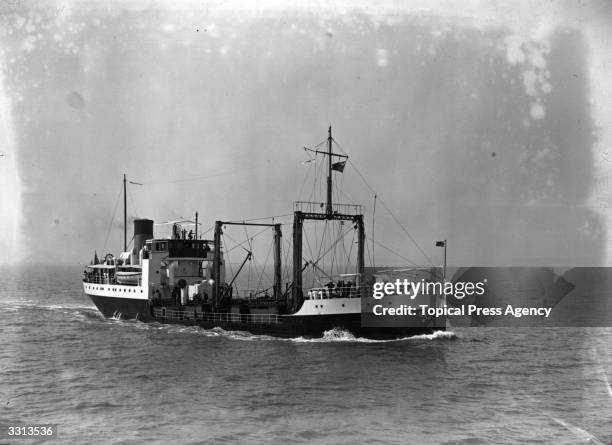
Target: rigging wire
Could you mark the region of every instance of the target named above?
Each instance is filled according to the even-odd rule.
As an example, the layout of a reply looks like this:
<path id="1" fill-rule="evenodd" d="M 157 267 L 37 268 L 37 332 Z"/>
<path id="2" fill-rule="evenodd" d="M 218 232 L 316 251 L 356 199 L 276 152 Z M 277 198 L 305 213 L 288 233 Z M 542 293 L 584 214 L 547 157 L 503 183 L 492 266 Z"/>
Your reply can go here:
<path id="1" fill-rule="evenodd" d="M 352 252 L 354 244 L 356 233 L 355 229 L 353 232 L 353 236 L 350 247 L 347 257 L 350 258 L 350 256 Z M 347 264 L 345 267 L 345 273 L 348 273 L 348 269 L 349 265 L 347 260 Z"/>
<path id="2" fill-rule="evenodd" d="M 390 214 L 393 219 L 401 228 L 408 237 L 425 258 L 428 260 L 431 265 L 435 267 L 433 262 L 408 231 L 386 204 L 382 198 L 378 197 L 378 199 L 387 212 Z M 349 157 L 347 160 L 355 170 L 358 175 L 364 183 L 373 194 L 377 194 L 376 192 L 365 179 L 353 161 Z M 341 151 L 346 154 L 344 150 L 336 140 L 332 138 L 332 140 Z"/>
<path id="3" fill-rule="evenodd" d="M 255 259 L 255 255 L 253 253 L 252 240 L 253 242 L 254 237 L 250 237 L 251 244 L 250 242 L 251 256 L 249 262 L 249 287 L 251 287 L 251 265 L 254 270 L 255 275 L 259 275 L 259 283 L 264 276 L 270 281 L 270 277 L 265 272 L 265 266 L 267 263 L 267 256 L 261 271 L 260 273 L 257 263 Z M 259 290 L 259 284 L 258 284 L 256 288 L 252 290 L 257 294 Z M 268 252 L 268 257 L 271 250 L 272 245 L 271 243 Z M 247 233 L 246 226 L 242 226 L 245 228 L 245 233 Z"/>
<path id="4" fill-rule="evenodd" d="M 341 235 L 342 236 L 335 240 L 333 244 L 328 247 L 327 250 L 320 255 L 318 257 L 314 262 L 314 263 L 318 263 L 321 259 L 335 247 L 339 242 L 343 240 L 346 235 L 352 230 L 350 229 L 355 230 L 350 227 Z"/>
<path id="5" fill-rule="evenodd" d="M 310 255 L 311 258 L 314 258 L 310 244 L 308 236 L 307 236 L 302 237 L 306 240 L 306 244 L 308 248 Z M 316 273 L 313 266 L 312 284 L 311 287 L 314 286 L 314 282 L 316 275 Z M 300 269 L 302 269 L 302 258 L 299 259 L 300 263 Z"/>
<path id="6" fill-rule="evenodd" d="M 394 254 L 400 258 L 404 260 L 409 262 L 411 265 L 419 267 L 420 265 L 414 262 L 406 257 L 391 249 L 377 241 L 375 241 L 375 244 L 380 247 Z"/>
<path id="7" fill-rule="evenodd" d="M 257 221 L 262 221 L 272 219 L 285 217 L 294 215 L 292 214 L 294 213 L 288 213 L 286 214 L 276 215 L 264 217 L 248 219 L 235 220 L 231 221 L 225 221 L 223 222 L 232 223 L 241 223 Z M 286 225 L 290 223 L 288 223 L 281 223 L 281 225 Z"/>
<path id="8" fill-rule="evenodd" d="M 168 181 L 142 181 L 142 185 L 152 185 L 173 184 L 180 183 L 203 180 L 224 176 L 236 174 L 240 174 L 246 171 L 251 171 L 259 169 L 266 167 L 269 164 L 267 163 L 256 166 L 252 166 L 242 169 L 235 169 L 228 171 L 220 172 L 215 174 L 203 176 L 197 176 Z"/>
<path id="9" fill-rule="evenodd" d="M 370 260 L 370 264 L 374 264 L 372 262 L 372 258 L 368 243 L 366 241 L 365 244 L 365 250 L 367 251 L 368 259 Z"/>
<path id="10" fill-rule="evenodd" d="M 298 193 L 298 199 L 301 199 L 302 193 L 309 176 L 308 174 L 305 174 L 303 179 L 302 184 Z M 315 174 L 316 172 L 316 157 L 312 158 L 312 157 L 302 163 L 309 166 L 313 163 L 315 164 Z"/>
<path id="11" fill-rule="evenodd" d="M 113 214 L 112 218 L 110 222 L 103 248 L 102 252 L 103 256 L 106 249 L 107 244 L 113 224 L 115 220 L 117 206 L 119 202 L 119 198 L 120 198 L 123 186 L 121 186 L 118 194 L 116 200 L 114 207 Z"/>
<path id="12" fill-rule="evenodd" d="M 127 188 L 130 199 L 131 204 L 133 209 L 136 216 L 138 215 L 138 212 L 135 205 L 132 194 L 130 190 L 130 188 Z"/>
<path id="13" fill-rule="evenodd" d="M 260 273 L 258 283 L 256 289 L 256 294 L 259 293 L 260 288 L 263 276 L 266 275 L 266 279 L 270 281 L 270 277 L 266 274 L 265 275 L 265 270 L 268 263 L 269 257 L 271 253 L 273 245 L 271 243 L 270 246 L 268 250 L 268 252 L 264 261 L 264 266 L 263 264 L 261 275 Z"/>
<path id="14" fill-rule="evenodd" d="M 229 251 L 226 250 L 225 255 L 225 263 L 229 266 L 229 270 L 232 277 L 233 279 L 234 275 L 232 265 L 229 254 Z M 225 240 L 225 234 L 221 234 L 223 244 L 227 246 L 227 244 Z M 237 283 L 233 283 L 236 289 L 237 294 L 238 292 L 238 288 Z"/>
<path id="15" fill-rule="evenodd" d="M 346 258 L 345 270 L 344 274 L 345 273 L 348 268 L 350 261 L 350 256 L 348 256 L 348 254 L 346 250 L 346 245 L 344 237 L 343 237 L 341 245 L 344 256 L 343 258 Z M 355 232 L 356 231 L 353 231 L 353 235 Z"/>
<path id="16" fill-rule="evenodd" d="M 372 219 L 372 261 L 371 265 L 374 266 L 375 264 L 374 246 L 375 234 L 374 227 L 375 229 L 375 220 L 376 204 L 377 196 L 375 193 L 374 196 L 373 210 Z"/>
<path id="17" fill-rule="evenodd" d="M 284 272 L 284 276 L 285 278 L 291 276 L 290 273 L 292 269 L 292 263 L 290 269 L 289 259 L 289 255 L 290 251 L 291 243 L 286 237 L 284 241 L 286 247 L 288 247 L 284 250 L 286 250 L 284 262 L 285 269 Z"/>
<path id="18" fill-rule="evenodd" d="M 378 199 L 387 212 L 388 212 L 396 223 L 400 226 L 403 231 L 408 237 L 420 252 L 427 260 L 433 267 L 434 264 L 430 257 L 426 253 L 420 246 L 417 242 L 395 215 L 386 204 L 382 198 L 378 197 Z M 361 174 L 356 168 L 354 163 L 349 160 L 351 164 L 355 169 L 355 170 L 367 186 L 372 192 L 376 194 L 372 187 L 367 183 Z"/>
<path id="19" fill-rule="evenodd" d="M 263 267 L 260 271 L 255 260 L 255 256 L 253 252 L 253 245 L 252 243 L 254 239 L 269 229 L 269 227 L 265 227 L 254 235 L 250 237 L 246 226 L 244 226 L 246 240 L 241 242 L 236 241 L 235 239 L 228 234 L 224 232 L 223 237 L 229 238 L 234 244 L 234 246 L 226 250 L 226 255 L 240 246 L 245 252 L 250 253 L 250 257 L 247 278 L 247 291 L 254 291 L 258 293 L 261 283 L 264 278 L 270 281 L 272 281 L 269 274 L 265 270 L 272 249 L 272 245 L 270 245 Z M 251 285 L 254 277 L 258 279 L 257 288 L 253 289 Z M 242 246 L 248 242 L 249 249 Z M 238 287 L 236 283 L 236 288 L 238 291 Z M 233 275 L 233 271 L 229 272 Z M 229 260 L 229 254 L 228 256 L 228 262 Z"/>
<path id="20" fill-rule="evenodd" d="M 228 238 L 236 244 L 230 249 L 225 252 L 230 252 L 236 248 L 241 247 L 247 252 L 249 252 L 249 250 L 243 247 L 243 243 L 244 244 L 250 241 L 248 239 L 240 243 L 232 238 L 229 234 L 225 234 L 223 235 L 227 235 Z M 269 228 L 265 226 L 265 228 L 258 232 L 251 238 L 255 238 L 264 232 Z"/>
<path id="21" fill-rule="evenodd" d="M 247 290 L 249 293 L 249 297 L 251 297 L 252 296 L 251 289 L 252 270 L 253 266 L 252 256 L 252 239 L 250 239 L 248 234 L 247 227 L 248 226 L 243 226 L 245 232 L 246 240 L 247 240 L 249 244 L 249 248 L 248 252 L 250 252 L 251 254 L 249 257 L 248 275 L 247 284 Z"/>
<path id="22" fill-rule="evenodd" d="M 317 252 L 317 258 L 321 258 L 321 255 L 320 255 L 323 244 L 324 243 L 328 227 L 328 220 L 325 220 L 323 233 L 321 237 L 321 241 L 319 245 L 319 248 Z"/>
<path id="23" fill-rule="evenodd" d="M 201 233 L 198 233 L 198 234 L 203 240 L 204 235 L 205 235 L 214 229 L 214 225 L 212 226 L 208 229 L 205 231 Z"/>

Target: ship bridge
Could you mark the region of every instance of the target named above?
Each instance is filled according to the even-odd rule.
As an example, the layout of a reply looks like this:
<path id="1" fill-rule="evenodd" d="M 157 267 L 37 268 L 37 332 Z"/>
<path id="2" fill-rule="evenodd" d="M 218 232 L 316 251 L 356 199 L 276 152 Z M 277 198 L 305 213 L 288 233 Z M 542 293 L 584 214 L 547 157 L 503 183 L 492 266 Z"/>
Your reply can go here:
<path id="1" fill-rule="evenodd" d="M 212 259 L 213 244 L 213 240 L 200 240 L 178 239 L 155 239 L 148 242 L 147 243 L 153 253 L 166 253 L 169 258 L 189 258 Z"/>

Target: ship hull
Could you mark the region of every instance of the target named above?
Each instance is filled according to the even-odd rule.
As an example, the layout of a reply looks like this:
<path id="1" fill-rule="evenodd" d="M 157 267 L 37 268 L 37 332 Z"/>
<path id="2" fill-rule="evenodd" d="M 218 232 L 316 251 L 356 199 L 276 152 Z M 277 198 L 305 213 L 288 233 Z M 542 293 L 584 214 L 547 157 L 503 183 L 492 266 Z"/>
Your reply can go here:
<path id="1" fill-rule="evenodd" d="M 380 340 L 399 339 L 416 335 L 429 334 L 444 328 L 420 327 L 361 327 L 361 314 L 346 314 L 344 315 L 316 315 L 300 317 L 286 317 L 284 321 L 278 324 L 268 323 L 257 324 L 234 322 L 224 322 L 220 321 L 214 322 L 187 320 L 168 320 L 156 319 L 161 322 L 166 323 L 200 326 L 205 329 L 220 328 L 229 331 L 245 331 L 259 335 L 266 335 L 284 338 L 322 338 L 325 333 L 335 329 L 349 332 L 357 338 L 363 338 Z"/>
<path id="2" fill-rule="evenodd" d="M 289 315 L 280 317 L 282 322 L 246 322 L 239 321 L 243 318 L 234 314 L 231 321 L 225 320 L 221 317 L 208 317 L 200 312 L 196 312 L 195 317 L 193 307 L 183 307 L 184 316 L 163 316 L 149 306 L 147 300 L 114 297 L 88 294 L 92 301 L 104 316 L 108 318 L 112 317 L 125 319 L 136 318 L 143 322 L 158 322 L 164 324 L 175 324 L 189 326 L 196 326 L 206 329 L 221 328 L 228 331 L 244 331 L 259 335 L 265 335 L 283 338 L 322 338 L 326 332 L 336 329 L 349 332 L 357 338 L 362 338 L 382 340 L 404 338 L 416 335 L 430 334 L 445 328 L 424 326 L 416 327 L 368 327 L 362 326 L 361 313 L 356 313 L 321 315 Z M 172 307 L 168 310 L 176 311 L 177 307 Z"/>
<path id="3" fill-rule="evenodd" d="M 267 322 L 265 315 L 261 321 L 251 319 L 249 315 L 229 314 L 206 314 L 195 312 L 192 307 L 185 307 L 180 311 L 176 311 L 176 308 L 168 308 L 172 316 L 164 316 L 162 311 L 157 308 L 140 314 L 138 318 L 142 321 L 154 321 L 166 324 L 178 324 L 188 326 L 196 326 L 206 329 L 221 328 L 227 331 L 244 331 L 259 335 L 265 335 L 286 338 L 322 338 L 327 331 L 338 330 L 348 332 L 357 338 L 378 339 L 376 340 L 405 338 L 416 335 L 428 334 L 445 329 L 428 326 L 410 327 L 370 327 L 362 326 L 361 313 L 354 313 L 323 315 L 289 315 L 276 317 L 272 315 Z"/>
<path id="4" fill-rule="evenodd" d="M 139 314 L 144 313 L 147 309 L 147 300 L 105 296 L 88 294 L 88 296 L 103 315 L 108 318 L 115 317 L 130 319 L 128 318 L 136 318 Z"/>

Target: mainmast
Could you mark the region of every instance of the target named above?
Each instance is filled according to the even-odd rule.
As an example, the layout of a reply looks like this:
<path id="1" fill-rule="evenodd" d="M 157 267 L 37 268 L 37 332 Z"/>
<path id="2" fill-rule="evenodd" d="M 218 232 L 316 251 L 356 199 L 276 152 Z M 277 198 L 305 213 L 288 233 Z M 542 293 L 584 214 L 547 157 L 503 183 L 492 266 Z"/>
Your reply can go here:
<path id="1" fill-rule="evenodd" d="M 358 288 L 362 285 L 364 270 L 364 250 L 365 236 L 363 220 L 363 207 L 358 205 L 336 204 L 335 209 L 332 200 L 332 192 L 333 188 L 332 177 L 333 171 L 343 172 L 346 163 L 349 155 L 332 152 L 333 141 L 331 125 L 328 129 L 327 150 L 321 150 L 304 147 L 306 151 L 328 157 L 327 193 L 324 213 L 318 211 L 319 203 L 297 201 L 295 205 L 293 231 L 293 278 L 291 294 L 288 298 L 287 305 L 290 312 L 294 312 L 299 309 L 303 300 L 302 281 L 303 266 L 302 247 L 304 220 L 315 220 L 324 221 L 328 220 L 345 221 L 352 221 L 357 231 L 357 242 L 358 246 L 356 263 L 356 284 Z M 336 162 L 331 158 L 336 156 Z"/>
<path id="2" fill-rule="evenodd" d="M 344 171 L 344 166 L 348 158 L 348 155 L 332 152 L 332 145 L 333 141 L 332 134 L 332 128 L 330 124 L 328 130 L 327 147 L 327 151 L 312 149 L 305 147 L 306 150 L 316 154 L 321 154 L 328 157 L 327 193 L 326 207 L 325 208 L 324 219 L 335 219 L 333 216 L 334 212 L 333 208 L 332 195 L 333 186 L 332 179 L 332 173 L 334 169 L 340 172 Z M 341 159 L 341 161 L 333 162 L 333 157 Z"/>
<path id="3" fill-rule="evenodd" d="M 127 210 L 126 189 L 126 175 L 124 172 L 123 183 L 123 195 L 124 200 L 123 213 L 124 219 L 123 217 L 124 235 L 124 247 L 123 252 L 127 251 Z"/>
<path id="4" fill-rule="evenodd" d="M 329 218 L 332 213 L 332 129 L 330 124 L 328 131 L 328 166 L 327 189 L 327 201 L 326 212 Z"/>

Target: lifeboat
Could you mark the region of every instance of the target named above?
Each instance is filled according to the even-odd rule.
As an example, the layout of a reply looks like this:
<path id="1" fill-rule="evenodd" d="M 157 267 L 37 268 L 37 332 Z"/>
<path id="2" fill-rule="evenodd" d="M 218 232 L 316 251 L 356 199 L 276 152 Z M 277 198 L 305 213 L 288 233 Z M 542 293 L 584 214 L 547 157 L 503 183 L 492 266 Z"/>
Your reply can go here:
<path id="1" fill-rule="evenodd" d="M 141 281 L 142 274 L 141 267 L 137 266 L 125 266 L 123 267 L 119 267 L 116 273 L 116 280 L 118 284 L 129 285 L 139 285 Z"/>

